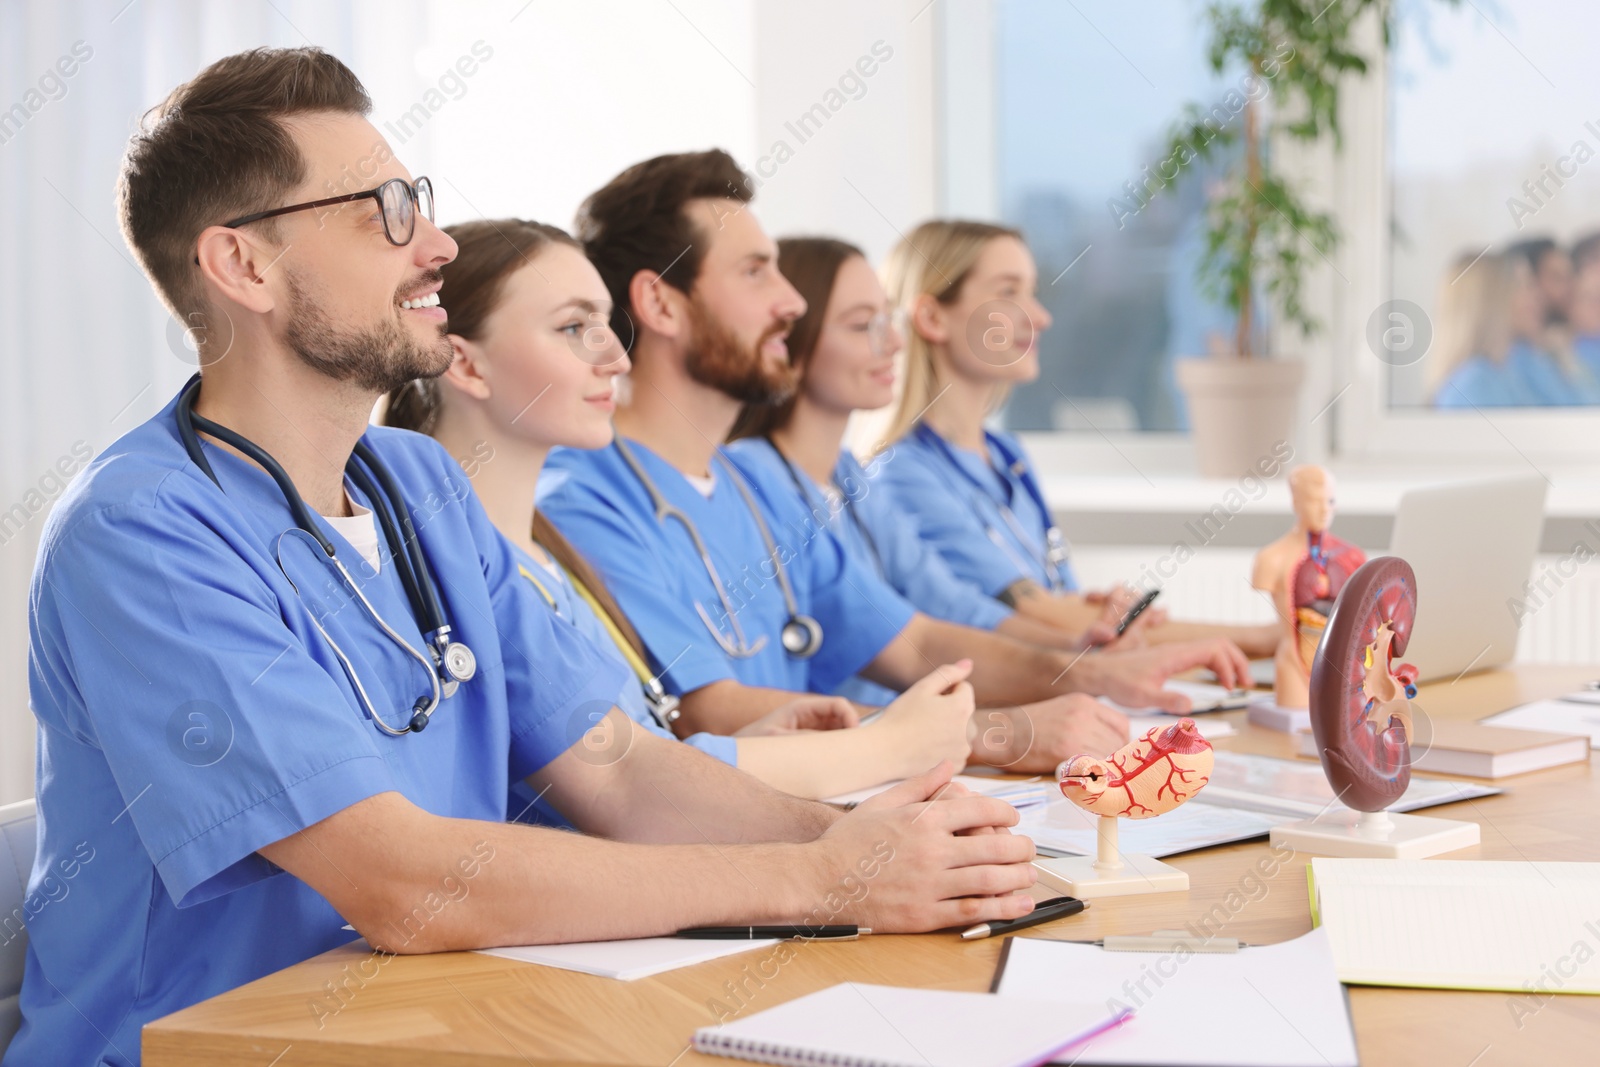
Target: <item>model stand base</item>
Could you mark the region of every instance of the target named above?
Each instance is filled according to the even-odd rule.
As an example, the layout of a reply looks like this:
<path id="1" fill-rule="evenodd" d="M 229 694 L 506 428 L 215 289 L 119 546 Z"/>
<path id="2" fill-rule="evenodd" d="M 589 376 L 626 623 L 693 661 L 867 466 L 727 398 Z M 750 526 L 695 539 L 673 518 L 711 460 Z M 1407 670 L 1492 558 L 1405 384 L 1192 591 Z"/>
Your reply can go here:
<path id="1" fill-rule="evenodd" d="M 1052 883 L 1063 892 L 1080 899 L 1149 893 L 1185 891 L 1189 888 L 1189 878 L 1186 872 L 1146 855 L 1120 853 L 1117 847 L 1117 817 L 1101 816 L 1097 822 L 1097 856 L 1036 859 L 1033 864 L 1043 879 Z"/>
<path id="2" fill-rule="evenodd" d="M 1123 855 L 1120 868 L 1103 870 L 1098 868 L 1098 861 L 1087 857 L 1071 857 L 1035 860 L 1035 865 L 1043 881 L 1052 882 L 1063 892 L 1080 899 L 1160 892 L 1185 891 L 1190 887 L 1187 873 L 1151 857 L 1143 855 Z"/>
<path id="3" fill-rule="evenodd" d="M 1285 844 L 1298 852 L 1329 857 L 1419 859 L 1476 845 L 1480 840 L 1480 829 L 1477 823 L 1381 811 L 1370 813 L 1342 808 L 1311 819 L 1282 825 L 1271 830 L 1269 839 L 1273 845 Z"/>

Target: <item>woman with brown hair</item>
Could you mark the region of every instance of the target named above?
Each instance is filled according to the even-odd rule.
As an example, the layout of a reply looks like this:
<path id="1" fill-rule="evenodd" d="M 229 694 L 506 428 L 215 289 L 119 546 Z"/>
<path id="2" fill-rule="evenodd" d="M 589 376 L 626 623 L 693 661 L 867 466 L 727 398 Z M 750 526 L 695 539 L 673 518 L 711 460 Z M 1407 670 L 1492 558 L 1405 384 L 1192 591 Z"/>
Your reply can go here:
<path id="1" fill-rule="evenodd" d="M 750 440 L 734 449 L 748 463 L 782 463 L 803 490 L 806 482 L 822 500 L 821 513 L 849 516 L 835 527 L 842 540 L 874 558 L 885 578 L 923 611 L 1053 647 L 1179 641 L 1223 637 L 1240 642 L 1247 651 L 1270 656 L 1277 629 L 1167 622 L 1162 612 L 1147 612 L 1123 642 L 1111 643 L 1128 594 L 1080 594 L 1030 464 L 1014 438 L 983 427 L 1013 385 L 1038 376 L 1037 338 L 1051 318 L 1035 297 L 1033 260 L 1017 231 L 979 222 L 935 221 L 923 224 L 895 250 L 886 269 L 888 293 L 856 247 L 821 237 L 780 241 L 780 268 L 808 301 L 808 310 L 790 334 L 790 358 L 802 371 L 797 394 L 783 405 L 747 409 L 736 432 Z M 841 447 L 851 411 L 883 407 L 895 401 L 895 361 L 903 348 L 904 382 L 888 444 L 863 466 Z"/>
<path id="2" fill-rule="evenodd" d="M 609 325 L 611 300 L 600 277 L 571 237 L 555 227 L 513 219 L 471 222 L 446 228 L 460 248 L 456 260 L 445 267 L 441 303 L 447 309 L 455 362 L 440 380 L 411 382 L 390 395 L 385 422 L 433 435 L 461 462 L 494 525 L 519 552 L 523 573 L 560 617 L 631 665 L 637 680 L 616 702 L 640 727 L 666 734 L 674 724 L 674 701 L 664 693 L 639 638 L 591 566 L 533 506 L 546 457 L 555 447 L 600 448 L 611 442 L 616 379 L 629 368 L 628 358 Z M 936 670 L 864 727 L 849 702 L 836 697 L 801 697 L 728 738 L 702 733 L 684 739 L 693 745 L 796 796 L 825 797 L 913 774 L 944 758 L 965 761 L 973 700 L 965 662 Z M 613 761 L 626 753 L 627 738 L 584 737 L 595 760 Z"/>

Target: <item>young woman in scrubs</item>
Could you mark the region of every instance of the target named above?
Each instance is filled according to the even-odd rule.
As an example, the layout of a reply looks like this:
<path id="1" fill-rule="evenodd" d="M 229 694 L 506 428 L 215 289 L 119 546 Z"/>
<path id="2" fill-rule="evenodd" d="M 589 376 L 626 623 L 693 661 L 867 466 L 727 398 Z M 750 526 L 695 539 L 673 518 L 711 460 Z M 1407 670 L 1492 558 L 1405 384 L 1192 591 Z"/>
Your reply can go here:
<path id="1" fill-rule="evenodd" d="M 1033 258 L 1017 230 L 979 222 L 934 219 L 919 226 L 893 250 L 884 270 L 885 288 L 906 329 L 905 382 L 887 438 L 894 447 L 882 457 L 883 478 L 905 518 L 959 576 L 1031 619 L 1081 635 L 1121 610 L 1129 591 L 1088 595 L 1080 591 L 1059 535 L 1043 503 L 1038 474 L 1016 437 L 984 425 L 1015 384 L 1034 380 L 1039 375 L 1038 336 L 1051 325 L 1051 316 L 1036 297 L 1037 274 Z M 1277 626 L 1227 626 L 1166 621 L 1159 617 L 1144 632 L 1151 643 L 1225 635 L 1253 658 L 1273 655 Z"/>
<path id="2" fill-rule="evenodd" d="M 558 615 L 614 658 L 633 667 L 635 676 L 616 702 L 639 727 L 672 737 L 654 715 L 637 675 L 649 673 L 642 643 L 592 568 L 533 506 L 545 459 L 555 447 L 594 449 L 610 444 L 616 379 L 629 368 L 628 357 L 608 326 L 610 300 L 601 278 L 569 236 L 555 227 L 517 220 L 495 220 L 448 227 L 460 253 L 445 269 L 440 301 L 447 309 L 456 362 L 440 381 L 412 383 L 391 394 L 385 422 L 431 434 L 461 462 L 492 521 L 518 552 L 522 573 Z M 840 697 L 802 697 L 728 737 L 697 732 L 685 741 L 793 795 L 819 799 L 909 775 L 944 758 L 965 761 L 973 700 L 965 663 L 936 670 L 886 707 L 880 719 L 858 728 L 855 709 Z M 614 759 L 626 750 L 626 738 L 594 738 L 595 759 Z"/>
<path id="3" fill-rule="evenodd" d="M 973 582 L 955 574 L 933 546 L 922 540 L 878 481 L 885 456 L 874 456 L 865 467 L 842 444 L 851 413 L 885 407 L 894 401 L 895 359 L 904 346 L 881 282 L 861 251 L 845 242 L 820 236 L 779 240 L 779 268 L 806 300 L 808 310 L 795 324 L 788 339 L 791 363 L 801 370 L 800 387 L 790 399 L 778 405 L 751 405 L 743 411 L 729 452 L 742 467 L 775 471 L 773 482 L 792 485 L 805 507 L 831 528 L 842 544 L 924 613 L 1048 647 L 1076 650 L 1085 646 L 1085 636 L 1014 611 Z M 1096 645 L 1114 640 L 1115 619 L 1093 625 L 1087 638 Z M 1147 615 L 1117 643 L 1123 647 L 1140 642 Z M 867 694 L 848 693 L 870 704 Z"/>

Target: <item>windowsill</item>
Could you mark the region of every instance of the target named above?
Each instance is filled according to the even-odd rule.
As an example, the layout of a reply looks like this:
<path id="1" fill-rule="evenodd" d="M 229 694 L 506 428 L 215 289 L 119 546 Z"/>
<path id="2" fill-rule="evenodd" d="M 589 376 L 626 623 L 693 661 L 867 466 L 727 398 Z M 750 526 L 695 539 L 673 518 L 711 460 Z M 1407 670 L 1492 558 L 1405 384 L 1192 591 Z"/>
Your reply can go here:
<path id="1" fill-rule="evenodd" d="M 1293 517 L 1288 488 L 1282 476 L 1263 481 L 1207 479 L 1193 473 L 1192 453 L 1177 435 L 1147 435 L 1167 439 L 1145 442 L 1115 440 L 1066 444 L 1056 435 L 1023 435 L 1041 473 L 1041 488 L 1069 540 L 1079 545 L 1171 545 L 1178 541 L 1226 547 L 1258 547 L 1281 535 Z M 1527 464 L 1386 464 L 1336 460 L 1323 464 L 1335 475 L 1338 518 L 1333 529 L 1343 538 L 1364 545 L 1387 545 L 1396 506 L 1407 489 L 1449 482 L 1542 472 L 1550 483 L 1541 552 L 1565 553 L 1581 538 L 1600 548 L 1600 528 L 1586 531 L 1583 525 L 1600 515 L 1600 478 L 1593 464 L 1531 467 Z M 1200 520 L 1215 509 L 1222 518 L 1203 526 Z M 1099 474 L 1067 473 L 1072 468 L 1098 470 Z"/>

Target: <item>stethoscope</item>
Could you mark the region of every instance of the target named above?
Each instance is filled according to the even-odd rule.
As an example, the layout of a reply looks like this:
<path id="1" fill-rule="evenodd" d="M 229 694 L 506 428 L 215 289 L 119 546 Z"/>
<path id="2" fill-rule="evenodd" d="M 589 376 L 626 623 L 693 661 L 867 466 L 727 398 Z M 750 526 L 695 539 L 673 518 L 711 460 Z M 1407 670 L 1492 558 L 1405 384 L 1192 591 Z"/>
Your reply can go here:
<path id="1" fill-rule="evenodd" d="M 460 684 L 476 674 L 476 657 L 466 644 L 452 640 L 452 628 L 445 619 L 438 592 L 407 509 L 394 503 L 403 497 L 391 473 L 364 442 L 358 441 L 344 471 L 368 498 L 382 530 L 430 656 L 424 656 L 381 617 L 337 557 L 334 545 L 322 532 L 285 470 L 270 454 L 240 434 L 194 413 L 193 407 L 202 379 L 196 374 L 182 391 L 175 412 L 180 438 L 190 458 L 221 490 L 221 484 L 203 452 L 197 430 L 207 433 L 240 451 L 267 471 L 284 496 L 297 526 L 280 535 L 274 552 L 279 566 L 298 596 L 299 592 L 281 557 L 283 538 L 296 535 L 315 544 L 379 628 L 400 648 L 423 665 L 428 674 L 432 692 L 416 699 L 407 726 L 396 730 L 378 714 L 350 659 L 312 612 L 311 621 L 333 649 L 369 717 L 386 734 L 397 737 L 423 730 L 442 700 L 453 695 Z"/>
<path id="2" fill-rule="evenodd" d="M 730 642 L 697 599 L 693 605 L 703 623 L 725 653 L 734 658 L 749 658 L 759 653 L 766 645 L 766 635 L 760 636 L 754 644 L 749 643 L 710 554 L 697 528 L 689 516 L 666 499 L 622 437 L 616 435 L 615 447 L 649 494 L 658 524 L 670 518 L 677 520 L 688 532 L 734 632 L 734 640 Z M 789 655 L 803 659 L 815 655 L 823 644 L 823 629 L 816 619 L 800 612 L 775 542 L 750 490 L 731 463 L 718 451 L 715 456 L 738 490 L 757 526 L 775 572 L 788 616 L 780 631 L 780 644 Z"/>
<path id="3" fill-rule="evenodd" d="M 886 574 L 881 554 L 874 538 L 856 510 L 854 501 L 840 489 L 840 509 L 846 513 L 872 556 L 880 578 Z M 767 443 L 782 461 L 795 488 L 803 503 L 809 508 L 811 504 L 811 496 L 794 464 L 781 450 L 771 438 L 766 437 Z M 824 503 L 831 505 L 825 498 Z"/>
<path id="4" fill-rule="evenodd" d="M 562 571 L 569 586 L 585 602 L 606 631 L 616 648 L 634 672 L 640 683 L 649 712 L 659 725 L 670 732 L 673 724 L 681 715 L 680 700 L 667 692 L 659 677 L 651 674 L 643 660 L 626 639 L 615 622 L 590 590 L 575 575 Z M 527 568 L 519 565 L 519 573 L 534 585 L 552 612 L 559 617 L 564 617 L 559 603 L 546 586 Z M 577 620 L 568 620 L 575 625 Z"/>
<path id="5" fill-rule="evenodd" d="M 1000 439 L 986 433 L 986 445 L 1004 460 L 1005 470 L 1015 477 L 1038 508 L 1044 523 L 1044 548 L 1042 562 L 1048 588 L 1052 592 L 1069 592 L 1069 585 L 1063 571 L 1070 558 L 1070 546 L 1059 527 L 1051 521 L 1051 514 L 1038 483 L 1022 456 L 1011 452 Z M 1008 502 L 997 501 L 960 461 L 944 438 L 920 421 L 912 431 L 919 441 L 937 451 L 950 467 L 963 478 L 976 493 L 993 503 L 1018 544 L 1024 546 L 1034 543 L 1034 537 L 1025 531 Z M 990 540 L 1010 555 L 1014 552 L 999 530 L 984 519 L 985 530 Z M 1000 482 L 1009 488 L 1010 482 L 1000 471 Z M 980 516 L 984 513 L 980 506 L 976 511 Z"/>

